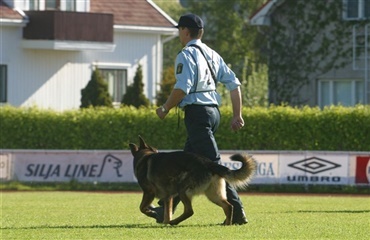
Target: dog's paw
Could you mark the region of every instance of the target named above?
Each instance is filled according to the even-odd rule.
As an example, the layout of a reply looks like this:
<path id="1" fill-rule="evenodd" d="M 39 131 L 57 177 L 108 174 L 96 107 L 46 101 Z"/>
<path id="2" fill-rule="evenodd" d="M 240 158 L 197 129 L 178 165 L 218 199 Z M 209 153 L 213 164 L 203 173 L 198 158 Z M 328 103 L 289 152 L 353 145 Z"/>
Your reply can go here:
<path id="1" fill-rule="evenodd" d="M 177 225 L 180 223 L 178 221 L 172 220 L 168 223 L 172 226 Z"/>

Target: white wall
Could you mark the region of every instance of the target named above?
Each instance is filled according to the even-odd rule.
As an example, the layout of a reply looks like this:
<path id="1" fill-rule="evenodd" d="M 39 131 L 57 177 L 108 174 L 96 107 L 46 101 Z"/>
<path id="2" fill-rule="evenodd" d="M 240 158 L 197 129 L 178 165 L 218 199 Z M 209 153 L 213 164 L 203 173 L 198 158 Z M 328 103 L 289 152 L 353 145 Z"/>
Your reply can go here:
<path id="1" fill-rule="evenodd" d="M 22 47 L 22 29 L 19 27 L 2 27 L 1 63 L 8 65 L 8 104 L 16 106 L 37 106 L 41 108 L 48 108 L 60 111 L 80 108 L 81 89 L 85 87 L 91 76 L 92 67 L 94 63 L 98 63 L 119 64 L 129 66 L 128 71 L 128 78 L 129 84 L 132 83 L 138 64 L 141 64 L 143 68 L 143 80 L 145 93 L 151 101 L 155 99 L 157 85 L 160 80 L 162 65 L 161 61 L 162 57 L 162 51 L 160 42 L 160 36 L 155 34 L 146 34 L 123 32 L 116 32 L 114 36 L 114 42 L 116 45 L 114 52 L 86 51 L 70 51 L 50 50 L 30 49 Z"/>

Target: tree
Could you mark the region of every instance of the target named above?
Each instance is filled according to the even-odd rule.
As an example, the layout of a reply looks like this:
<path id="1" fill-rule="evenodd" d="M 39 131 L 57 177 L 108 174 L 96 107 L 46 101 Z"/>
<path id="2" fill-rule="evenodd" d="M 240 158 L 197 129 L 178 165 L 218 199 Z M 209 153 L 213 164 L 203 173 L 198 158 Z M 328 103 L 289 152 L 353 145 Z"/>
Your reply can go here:
<path id="1" fill-rule="evenodd" d="M 105 82 L 98 69 L 97 69 L 92 72 L 91 80 L 90 80 L 85 88 L 81 90 L 81 103 L 80 108 L 87 108 L 93 106 L 93 107 L 102 106 L 113 107 L 112 103 L 112 99 L 108 91 L 108 86 L 106 82 Z"/>
<path id="2" fill-rule="evenodd" d="M 343 21 L 342 16 L 342 7 L 343 1 L 332 0 L 324 1 L 286 0 L 284 5 L 272 15 L 271 26 L 267 31 L 269 42 L 269 88 L 271 89 L 269 97 L 269 101 L 275 104 L 287 103 L 293 105 L 300 105 L 305 104 L 308 99 L 302 99 L 300 95 L 301 91 L 314 79 L 330 70 L 342 68 L 351 61 L 352 47 L 350 43 L 351 39 L 351 28 L 354 21 Z"/>
<path id="3" fill-rule="evenodd" d="M 248 24 L 249 18 L 266 0 L 227 0 L 229 1 L 221 0 L 208 1 L 194 0 L 189 0 L 189 10 L 202 17 L 205 23 L 205 31 L 203 41 L 218 52 L 231 67 L 241 81 L 243 81 L 247 78 L 245 70 L 248 62 L 259 64 L 264 64 L 266 63 L 265 59 L 260 57 L 259 52 L 255 50 L 260 46 L 263 46 L 264 41 L 260 34 L 256 28 Z"/>
<path id="4" fill-rule="evenodd" d="M 267 76 L 267 70 L 266 66 L 267 60 L 260 50 L 265 46 L 266 39 L 262 34 L 258 32 L 257 28 L 248 24 L 249 18 L 266 0 L 227 0 L 229 1 L 221 0 L 208 1 L 196 0 L 189 0 L 189 5 L 188 10 L 202 17 L 205 23 L 205 30 L 203 42 L 217 51 L 231 68 L 242 83 L 242 90 L 243 104 L 248 105 L 252 104 L 265 105 L 262 99 L 265 99 L 267 92 L 266 86 L 267 84 L 267 78 L 261 78 L 256 82 L 255 76 Z M 229 93 L 221 86 L 217 91 L 222 95 L 224 104 L 228 105 L 229 101 L 227 99 Z M 259 88 L 252 93 L 247 91 L 253 88 Z M 259 98 L 261 101 L 254 100 Z"/>
<path id="5" fill-rule="evenodd" d="M 176 80 L 175 81 L 175 76 L 174 67 L 168 67 L 164 70 L 163 75 L 163 77 L 160 86 L 160 91 L 158 92 L 156 100 L 157 100 L 157 105 L 163 105 L 166 101 L 172 90 Z"/>
<path id="6" fill-rule="evenodd" d="M 205 23 L 205 33 L 202 41 L 217 51 L 231 67 L 243 85 L 242 91 L 243 99 L 243 103 L 248 103 L 257 102 L 249 99 L 253 95 L 254 98 L 263 99 L 267 93 L 266 89 L 261 86 L 267 85 L 267 78 L 258 79 L 260 84 L 255 84 L 251 85 L 253 77 L 259 75 L 266 76 L 267 74 L 266 60 L 259 50 L 265 43 L 266 39 L 258 32 L 257 28 L 248 24 L 249 17 L 267 0 L 214 0 L 210 1 L 198 0 L 190 0 L 186 1 L 186 8 L 182 8 L 177 1 L 169 1 L 155 0 L 156 3 L 174 19 L 177 21 L 181 15 L 188 12 L 192 12 L 202 17 Z M 172 66 L 177 53 L 182 48 L 177 38 L 166 43 L 164 50 L 164 63 L 165 67 Z M 223 104 L 227 106 L 230 102 L 227 98 L 229 94 L 227 90 L 220 86 L 217 91 L 223 96 Z M 246 91 L 252 87 L 260 89 L 251 94 Z M 261 93 L 261 96 L 256 96 L 257 93 Z"/>
<path id="7" fill-rule="evenodd" d="M 123 96 L 122 100 L 122 104 L 130 106 L 130 105 L 135 107 L 138 108 L 141 106 L 149 107 L 149 101 L 146 97 L 143 92 L 144 90 L 143 78 L 142 67 L 140 64 L 137 69 L 136 73 L 134 77 L 134 81 L 132 85 L 128 86 L 126 94 Z"/>
<path id="8" fill-rule="evenodd" d="M 180 42 L 177 36 L 171 40 L 164 43 L 163 50 L 163 69 L 165 69 L 174 65 L 174 61 L 176 57 L 177 54 L 182 47 Z M 177 22 L 181 15 L 186 14 L 187 10 L 181 6 L 178 0 L 154 0 L 155 3 L 173 19 Z M 166 38 L 168 37 L 167 35 Z"/>

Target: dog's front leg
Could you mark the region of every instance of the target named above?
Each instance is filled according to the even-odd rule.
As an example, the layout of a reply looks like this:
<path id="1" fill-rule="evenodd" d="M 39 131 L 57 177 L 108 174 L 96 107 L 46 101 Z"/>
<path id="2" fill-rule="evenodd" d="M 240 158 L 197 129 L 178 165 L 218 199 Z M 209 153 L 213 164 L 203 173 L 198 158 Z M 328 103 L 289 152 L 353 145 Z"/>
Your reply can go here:
<path id="1" fill-rule="evenodd" d="M 150 217 L 155 218 L 157 217 L 157 213 L 149 208 L 155 197 L 156 196 L 152 193 L 144 192 L 143 195 L 142 200 L 140 206 L 140 211 L 146 215 Z"/>
<path id="2" fill-rule="evenodd" d="M 171 225 L 176 225 L 190 217 L 194 214 L 191 201 L 192 201 L 191 196 L 188 197 L 185 192 L 179 194 L 180 199 L 184 205 L 184 211 L 180 216 L 175 219 L 171 221 L 170 222 Z"/>
<path id="3" fill-rule="evenodd" d="M 165 224 L 169 224 L 172 218 L 173 199 L 172 195 L 171 197 L 163 199 L 164 203 L 164 219 L 163 223 Z"/>

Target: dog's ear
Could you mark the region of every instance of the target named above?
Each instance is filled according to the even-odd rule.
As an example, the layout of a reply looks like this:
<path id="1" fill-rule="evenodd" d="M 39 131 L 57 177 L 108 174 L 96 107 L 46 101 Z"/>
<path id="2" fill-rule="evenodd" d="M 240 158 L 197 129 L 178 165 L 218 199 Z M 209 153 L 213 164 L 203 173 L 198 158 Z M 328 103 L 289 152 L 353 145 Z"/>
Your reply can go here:
<path id="1" fill-rule="evenodd" d="M 130 142 L 129 146 L 131 150 L 131 153 L 134 155 L 138 150 L 138 148 L 135 144 L 131 143 Z"/>
<path id="2" fill-rule="evenodd" d="M 140 149 L 147 149 L 148 147 L 148 146 L 145 142 L 143 138 L 139 135 L 140 145 Z"/>
<path id="3" fill-rule="evenodd" d="M 151 146 L 148 146 L 150 150 L 156 153 L 158 153 L 158 149 L 155 148 Z"/>

